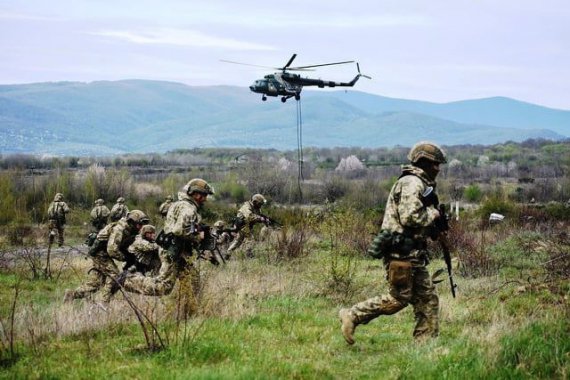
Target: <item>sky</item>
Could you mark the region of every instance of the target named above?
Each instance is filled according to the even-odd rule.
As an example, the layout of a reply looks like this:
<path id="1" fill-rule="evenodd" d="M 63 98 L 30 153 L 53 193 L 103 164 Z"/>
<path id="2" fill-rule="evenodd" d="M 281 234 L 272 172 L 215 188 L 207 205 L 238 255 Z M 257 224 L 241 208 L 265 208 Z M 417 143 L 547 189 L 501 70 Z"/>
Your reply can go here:
<path id="1" fill-rule="evenodd" d="M 66 81 L 89 82 L 103 80 L 141 79 L 172 81 L 194 86 L 215 85 L 246 86 L 273 70 L 221 62 L 227 60 L 271 67 L 282 67 L 295 52 L 297 57 L 292 66 L 352 60 L 359 62 L 362 73 L 371 76 L 371 80 L 361 79 L 353 89 L 389 97 L 421 100 L 440 103 L 497 96 L 504 96 L 553 108 L 570 110 L 570 0 L 353 0 L 290 0 L 286 1 L 216 0 L 92 0 L 0 0 L 0 84 Z M 357 72 L 355 64 L 324 67 L 301 75 L 329 80 L 350 81 Z"/>

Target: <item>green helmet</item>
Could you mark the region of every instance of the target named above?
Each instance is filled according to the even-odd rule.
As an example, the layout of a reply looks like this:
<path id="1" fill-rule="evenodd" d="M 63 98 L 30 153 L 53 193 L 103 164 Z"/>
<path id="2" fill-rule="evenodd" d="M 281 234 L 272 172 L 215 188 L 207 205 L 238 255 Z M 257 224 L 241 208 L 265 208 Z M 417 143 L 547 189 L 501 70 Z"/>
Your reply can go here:
<path id="1" fill-rule="evenodd" d="M 258 193 L 258 194 L 253 195 L 251 199 L 252 202 L 257 205 L 262 205 L 266 203 L 266 200 L 264 196 L 263 195 Z"/>
<path id="2" fill-rule="evenodd" d="M 116 202 L 121 204 L 125 202 L 125 199 L 123 197 L 119 197 Z"/>
<path id="3" fill-rule="evenodd" d="M 191 180 L 185 185 L 183 189 L 185 190 L 188 195 L 190 195 L 195 192 L 203 194 L 208 195 L 214 194 L 214 189 L 204 180 L 200 178 L 196 178 Z"/>
<path id="4" fill-rule="evenodd" d="M 172 201 L 173 199 L 173 197 L 171 195 L 167 195 L 169 196 L 166 196 L 165 200 L 168 201 Z"/>
<path id="5" fill-rule="evenodd" d="M 435 144 L 430 142 L 423 141 L 415 144 L 411 149 L 408 155 L 408 159 L 413 163 L 417 163 L 422 157 L 433 162 L 442 164 L 447 163 L 446 154 L 439 146 Z"/>
<path id="6" fill-rule="evenodd" d="M 100 198 L 101 199 L 97 199 L 95 202 L 95 205 L 99 206 L 104 205 L 104 200 Z"/>
<path id="7" fill-rule="evenodd" d="M 56 193 L 56 195 L 54 197 L 54 201 L 62 201 L 63 199 L 63 194 L 61 193 Z"/>
<path id="8" fill-rule="evenodd" d="M 134 224 L 142 224 L 144 225 L 149 223 L 149 219 L 147 215 L 143 212 L 139 210 L 132 210 L 126 215 L 127 222 Z"/>

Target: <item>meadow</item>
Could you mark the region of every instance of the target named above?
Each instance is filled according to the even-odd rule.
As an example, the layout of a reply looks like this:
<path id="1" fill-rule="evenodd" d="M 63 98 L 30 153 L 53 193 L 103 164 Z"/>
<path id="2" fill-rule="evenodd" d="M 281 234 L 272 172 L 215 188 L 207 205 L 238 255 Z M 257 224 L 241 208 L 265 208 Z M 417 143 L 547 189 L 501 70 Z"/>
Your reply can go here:
<path id="1" fill-rule="evenodd" d="M 560 149 L 545 148 L 546 143 L 536 145 L 536 159 L 526 166 L 517 159 L 529 159 L 522 145 L 494 148 L 511 155 L 504 165 L 489 153 L 462 157 L 462 167 L 448 165 L 439 182 L 442 202 L 460 202 L 459 218 L 453 217 L 448 239 L 452 242 L 457 299 L 451 296 L 448 279 L 437 285 L 440 298 L 440 337 L 418 343 L 411 337 L 414 323 L 411 307 L 393 316 L 383 316 L 356 330 L 356 345 L 348 346 L 340 334 L 339 309 L 387 291 L 383 263 L 366 256 L 365 251 L 381 221 L 385 199 L 399 171 L 403 150 L 369 152 L 368 166 L 335 171 L 340 161 L 355 152 L 317 152 L 318 160 L 307 162 L 304 181 L 298 181 L 296 168 L 287 167 L 281 159 L 292 158 L 281 152 L 248 152 L 248 161 L 234 160 L 235 152 L 212 156 L 209 151 L 173 153 L 145 166 L 139 156 L 132 166 L 133 157 L 117 158 L 108 163 L 81 162 L 33 163 L 36 173 L 12 163 L 3 167 L 0 203 L 4 202 L 0 218 L 4 228 L 0 235 L 0 378 L 260 378 L 322 378 L 451 379 L 462 378 L 537 379 L 568 378 L 570 374 L 570 205 L 566 204 L 569 162 L 558 159 L 558 169 L 549 169 Z M 209 179 L 218 191 L 203 213 L 209 224 L 218 219 L 229 220 L 239 205 L 253 193 L 262 191 L 271 201 L 263 210 L 285 226 L 272 231 L 270 238 L 249 243 L 228 262 L 218 266 L 200 260 L 201 288 L 199 303 L 190 314 L 180 311 L 181 286 L 165 297 L 149 297 L 119 293 L 106 305 L 99 298 L 63 303 L 64 290 L 80 285 L 90 266 L 83 241 L 88 231 L 88 211 L 99 194 L 109 201 L 119 195 L 126 195 L 129 207 L 145 210 L 160 228 L 156 207 L 166 194 L 174 194 L 188 179 L 197 176 Z M 51 249 L 50 271 L 46 271 L 46 231 L 44 211 L 56 190 L 64 192 L 72 208 L 64 247 Z M 445 266 L 437 242 L 431 242 L 430 273 Z M 502 223 L 488 222 L 491 211 L 506 215 Z M 483 154 L 490 160 L 484 165 L 476 165 Z"/>

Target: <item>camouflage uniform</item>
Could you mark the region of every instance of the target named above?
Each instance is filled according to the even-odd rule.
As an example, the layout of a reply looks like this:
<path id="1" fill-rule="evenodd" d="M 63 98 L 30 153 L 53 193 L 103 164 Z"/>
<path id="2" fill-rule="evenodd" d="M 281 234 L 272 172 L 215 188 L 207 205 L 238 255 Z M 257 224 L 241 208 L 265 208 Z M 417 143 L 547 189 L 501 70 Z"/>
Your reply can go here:
<path id="1" fill-rule="evenodd" d="M 117 202 L 112 208 L 110 212 L 110 218 L 112 222 L 118 221 L 119 220 L 124 217 L 126 217 L 129 211 L 128 207 L 124 204 L 124 198 L 120 196 L 117 200 Z"/>
<path id="2" fill-rule="evenodd" d="M 171 234 L 178 240 L 177 244 L 181 247 L 179 251 L 160 250 L 161 267 L 157 277 L 148 277 L 138 273 L 127 274 L 122 283 L 124 290 L 135 293 L 154 296 L 170 295 L 178 278 L 180 282 L 182 309 L 182 314 L 187 315 L 194 311 L 197 306 L 200 287 L 200 275 L 194 263 L 197 257 L 192 250 L 199 245 L 201 238 L 197 227 L 201 222 L 202 218 L 199 212 L 200 206 L 191 195 L 193 181 L 200 181 L 201 187 L 206 187 L 205 194 L 212 194 L 213 192 L 207 183 L 200 179 L 194 179 L 185 186 L 182 192 L 178 192 L 178 201 L 173 203 L 167 214 L 163 231 L 166 236 Z"/>
<path id="3" fill-rule="evenodd" d="M 241 246 L 246 237 L 252 237 L 254 225 L 258 223 L 266 223 L 267 221 L 265 217 L 261 215 L 261 206 L 265 203 L 265 199 L 259 194 L 252 196 L 252 200 L 245 202 L 238 211 L 236 219 L 237 219 L 236 225 L 237 235 L 227 251 L 228 256 L 235 250 Z M 257 196 L 261 197 L 262 201 L 260 202 L 254 202 L 253 198 Z"/>
<path id="4" fill-rule="evenodd" d="M 144 235 L 148 232 L 146 227 L 152 227 L 154 233 L 154 226 L 147 225 L 142 228 L 139 234 L 135 237 L 135 241 L 128 247 L 128 252 L 132 254 L 136 262 L 134 269 L 144 274 L 149 273 L 152 275 L 157 275 L 161 264 L 159 257 L 159 245 L 154 240 L 150 240 Z"/>
<path id="5" fill-rule="evenodd" d="M 106 226 L 110 214 L 110 210 L 104 205 L 104 201 L 102 199 L 98 199 L 95 203 L 95 207 L 91 210 L 90 214 L 91 220 L 91 224 L 94 230 L 94 232 L 98 232 Z"/>
<path id="6" fill-rule="evenodd" d="M 168 196 L 165 201 L 165 202 L 162 203 L 159 208 L 159 212 L 163 219 L 166 218 L 168 211 L 168 210 L 172 204 L 172 197 L 170 196 Z"/>
<path id="7" fill-rule="evenodd" d="M 114 260 L 129 262 L 133 261 L 132 254 L 128 251 L 128 247 L 133 243 L 138 232 L 137 226 L 127 220 L 127 217 L 120 220 L 109 224 L 98 233 L 97 240 L 89 253 L 93 261 L 93 265 L 89 272 L 90 276 L 86 283 L 82 285 L 74 291 L 66 293 L 65 300 L 83 298 L 102 289 L 102 298 L 104 302 L 109 302 L 116 288 L 114 280 L 121 272 L 117 266 Z M 133 213 L 139 211 L 134 209 Z"/>
<path id="8" fill-rule="evenodd" d="M 389 284 L 389 293 L 368 299 L 353 306 L 349 309 L 341 309 L 340 314 L 343 334 L 349 345 L 354 343 L 352 335 L 356 326 L 360 324 L 366 324 L 381 315 L 390 315 L 398 312 L 409 304 L 413 306 L 416 322 L 413 334 L 416 338 L 439 335 L 439 299 L 434 285 L 426 267 L 429 257 L 426 248 L 429 231 L 440 214 L 433 205 L 427 206 L 421 201 L 429 186 L 435 189 L 435 180 L 430 178 L 423 169 L 412 165 L 404 165 L 402 175 L 392 188 L 387 203 L 381 229 L 408 237 L 408 248 L 404 250 L 394 249 L 383 256 Z"/>
<path id="9" fill-rule="evenodd" d="M 64 242 L 64 232 L 66 221 L 66 215 L 70 210 L 67 204 L 63 200 L 63 195 L 60 193 L 55 194 L 54 200 L 48 208 L 49 230 L 49 245 L 53 244 L 55 236 L 58 235 L 58 244 L 61 248 Z"/>

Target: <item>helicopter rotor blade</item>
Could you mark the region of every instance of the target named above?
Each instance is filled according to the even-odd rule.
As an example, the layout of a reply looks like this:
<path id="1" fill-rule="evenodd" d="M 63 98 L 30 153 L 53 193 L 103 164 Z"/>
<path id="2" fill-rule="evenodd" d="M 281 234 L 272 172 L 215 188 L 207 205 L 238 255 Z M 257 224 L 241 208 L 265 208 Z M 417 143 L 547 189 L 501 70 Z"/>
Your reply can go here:
<path id="1" fill-rule="evenodd" d="M 289 61 L 287 63 L 282 69 L 284 70 L 288 68 L 296 57 L 297 54 L 293 54 Z"/>
<path id="2" fill-rule="evenodd" d="M 368 79 L 372 79 L 371 77 L 367 75 L 361 74 L 359 64 L 358 62 L 356 63 L 357 65 L 358 74 L 363 77 Z"/>
<path id="3" fill-rule="evenodd" d="M 263 68 L 276 70 L 280 70 L 283 68 L 271 67 L 266 66 L 251 64 L 245 63 L 233 61 L 225 60 L 219 60 L 222 62 L 236 64 Z"/>
<path id="4" fill-rule="evenodd" d="M 336 65 L 352 63 L 354 63 L 354 61 L 344 61 L 340 62 L 328 63 L 322 64 L 310 65 L 294 67 L 288 68 L 288 70 L 292 70 L 309 68 L 325 66 Z"/>

